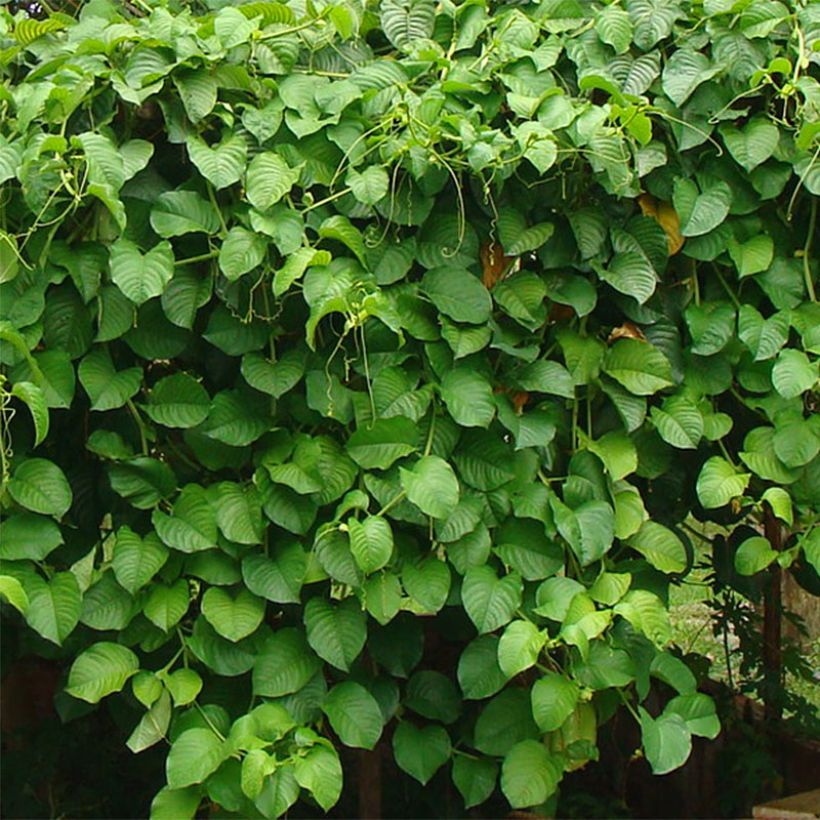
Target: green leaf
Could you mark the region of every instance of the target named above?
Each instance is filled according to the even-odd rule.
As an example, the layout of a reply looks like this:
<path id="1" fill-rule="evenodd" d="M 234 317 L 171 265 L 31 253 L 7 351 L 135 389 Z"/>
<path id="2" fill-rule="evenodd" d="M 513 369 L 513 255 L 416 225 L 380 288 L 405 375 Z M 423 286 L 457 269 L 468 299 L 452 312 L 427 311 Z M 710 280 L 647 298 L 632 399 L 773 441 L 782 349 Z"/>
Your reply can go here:
<path id="1" fill-rule="evenodd" d="M 735 312 L 733 306 L 727 302 L 715 301 L 702 306 L 690 304 L 686 310 L 685 315 L 686 322 L 693 341 L 691 351 L 697 355 L 706 356 L 714 354 L 722 350 L 733 336 L 735 324 Z"/>
<path id="2" fill-rule="evenodd" d="M 255 487 L 223 481 L 208 488 L 211 503 L 216 511 L 216 522 L 225 537 L 240 544 L 259 544 L 262 540 L 262 517 L 261 500 Z"/>
<path id="3" fill-rule="evenodd" d="M 160 690 L 161 694 L 157 700 L 142 717 L 126 742 L 128 749 L 136 754 L 158 743 L 166 737 L 172 714 L 171 698 L 168 692 Z"/>
<path id="4" fill-rule="evenodd" d="M 630 392 L 637 395 L 651 395 L 666 387 L 672 386 L 671 364 L 659 349 L 648 343 L 633 339 L 620 339 L 609 349 L 605 362 L 604 371 L 621 384 Z"/>
<path id="5" fill-rule="evenodd" d="M 727 123 L 721 126 L 720 133 L 730 154 L 748 173 L 771 157 L 778 145 L 779 139 L 779 129 L 766 117 L 752 117 L 742 128 Z"/>
<path id="6" fill-rule="evenodd" d="M 247 391 L 233 390 L 222 390 L 213 398 L 208 416 L 198 429 L 208 437 L 234 447 L 241 447 L 252 443 L 270 429 L 271 424 L 267 414 L 268 409 L 265 402 Z"/>
<path id="7" fill-rule="evenodd" d="M 22 462 L 16 467 L 8 484 L 8 491 L 13 500 L 25 508 L 34 512 L 61 518 L 67 513 L 72 504 L 73 497 L 71 488 L 62 470 L 53 462 L 39 458 L 31 458 Z"/>
<path id="8" fill-rule="evenodd" d="M 542 804 L 555 793 L 562 775 L 562 766 L 552 758 L 545 746 L 539 741 L 525 740 L 516 744 L 506 755 L 502 765 L 500 782 L 502 791 L 513 808 L 524 808 Z"/>
<path id="9" fill-rule="evenodd" d="M 113 490 L 124 498 L 133 506 L 139 509 L 149 509 L 157 505 L 161 500 L 170 496 L 176 490 L 176 478 L 165 462 L 145 457 L 138 457 L 116 464 L 111 464 L 108 468 L 109 480 Z"/>
<path id="10" fill-rule="evenodd" d="M 742 243 L 733 238 L 729 240 L 727 248 L 730 256 L 736 267 L 740 278 L 766 271 L 770 267 L 774 252 L 774 246 L 772 238 L 765 234 L 759 234 Z M 747 308 L 753 310 L 751 306 L 743 305 L 740 312 Z"/>
<path id="11" fill-rule="evenodd" d="M 186 112 L 192 122 L 196 123 L 205 118 L 215 106 L 217 98 L 217 86 L 216 82 L 205 69 L 190 70 L 186 69 L 174 72 L 173 80 L 178 90 Z"/>
<path id="12" fill-rule="evenodd" d="M 346 183 L 350 188 L 355 198 L 360 202 L 367 205 L 373 205 L 387 195 L 389 188 L 389 176 L 385 169 L 376 165 L 369 166 L 361 172 L 351 169 L 346 176 Z"/>
<path id="13" fill-rule="evenodd" d="M 642 252 L 627 250 L 616 254 L 607 266 L 595 266 L 596 271 L 600 277 L 618 291 L 632 297 L 637 300 L 639 304 L 644 304 L 654 294 L 658 279 L 654 268 L 649 260 Z"/>
<path id="14" fill-rule="evenodd" d="M 179 622 L 188 610 L 190 601 L 190 594 L 187 580 L 181 578 L 171 585 L 157 583 L 152 586 L 143 607 L 144 614 L 152 623 L 164 632 L 167 632 Z"/>
<path id="15" fill-rule="evenodd" d="M 535 665 L 546 640 L 546 635 L 539 630 L 535 625 L 528 621 L 517 620 L 507 625 L 501 637 L 498 648 L 498 658 L 499 666 L 504 674 L 508 677 L 513 677 L 523 671 Z"/>
<path id="16" fill-rule="evenodd" d="M 16 561 L 26 559 L 40 562 L 65 541 L 60 530 L 52 519 L 30 513 L 24 512 L 14 514 L 5 519 L 2 526 L 2 539 L 0 539 L 0 558 Z"/>
<path id="17" fill-rule="evenodd" d="M 462 652 L 457 669 L 457 677 L 465 699 L 479 700 L 494 695 L 504 687 L 508 678 L 502 671 L 498 663 L 498 649 L 499 639 L 494 635 L 482 635 L 470 642 Z"/>
<path id="18" fill-rule="evenodd" d="M 421 282 L 421 291 L 426 295 L 439 311 L 455 321 L 479 324 L 486 322 L 490 316 L 492 308 L 492 300 L 487 290 L 477 277 L 464 268 L 448 265 L 427 270 Z"/>
<path id="19" fill-rule="evenodd" d="M 531 691 L 532 713 L 539 728 L 542 732 L 547 733 L 559 729 L 574 711 L 579 699 L 579 687 L 574 681 L 557 673 L 549 672 L 535 682 Z"/>
<path id="20" fill-rule="evenodd" d="M 265 602 L 242 588 L 236 596 L 232 596 L 228 591 L 217 587 L 211 587 L 205 593 L 201 602 L 201 612 L 217 633 L 232 642 L 237 642 L 254 632 L 262 622 L 265 611 Z"/>
<path id="21" fill-rule="evenodd" d="M 627 539 L 627 544 L 643 555 L 652 566 L 664 573 L 680 573 L 684 571 L 687 565 L 687 554 L 683 543 L 673 531 L 654 521 L 644 521 L 639 531 Z"/>
<path id="22" fill-rule="evenodd" d="M 452 468 L 448 463 L 438 456 L 424 456 L 410 469 L 400 468 L 401 484 L 408 499 L 426 515 L 440 519 L 447 518 L 455 509 L 459 500 L 459 488 L 458 481 Z"/>
<path id="23" fill-rule="evenodd" d="M 386 0 L 380 6 L 380 21 L 385 35 L 392 45 L 401 51 L 408 50 L 414 43 L 431 37 L 434 31 L 435 19 L 435 3 L 431 0 Z"/>
<path id="24" fill-rule="evenodd" d="M 127 681 L 140 668 L 137 656 L 127 647 L 106 641 L 94 644 L 80 654 L 73 663 L 69 672 L 66 690 L 72 696 L 91 703 L 98 703 L 104 696 L 121 691 Z"/>
<path id="25" fill-rule="evenodd" d="M 303 634 L 294 628 L 279 628 L 260 648 L 253 663 L 253 690 L 256 695 L 273 698 L 297 692 L 308 682 L 321 667 L 321 662 L 311 650 Z"/>
<path id="26" fill-rule="evenodd" d="M 84 357 L 78 368 L 78 376 L 92 403 L 91 410 L 104 411 L 122 407 L 138 392 L 142 384 L 143 372 L 140 367 L 132 367 L 118 372 L 115 369 L 108 350 L 103 347 L 97 347 Z"/>
<path id="27" fill-rule="evenodd" d="M 288 193 L 299 178 L 300 172 L 298 168 L 291 168 L 281 155 L 271 152 L 263 152 L 256 155 L 247 168 L 245 181 L 246 195 L 249 202 L 260 211 L 266 210 L 283 198 Z"/>
<path id="28" fill-rule="evenodd" d="M 595 29 L 601 40 L 613 47 L 618 54 L 622 54 L 627 51 L 632 41 L 633 28 L 629 16 L 626 11 L 614 6 L 608 6 L 596 15 Z"/>
<path id="29" fill-rule="evenodd" d="M 365 469 L 388 469 L 396 460 L 416 451 L 419 437 L 416 425 L 409 419 L 403 416 L 376 419 L 368 426 L 360 427 L 349 438 L 345 450 L 359 466 Z"/>
<path id="30" fill-rule="evenodd" d="M 491 385 L 484 376 L 464 366 L 460 366 L 448 371 L 442 380 L 441 394 L 450 415 L 460 426 L 487 428 L 494 418 L 496 409 Z"/>
<path id="31" fill-rule="evenodd" d="M 48 408 L 43 390 L 34 383 L 23 381 L 18 381 L 12 387 L 11 394 L 17 397 L 28 407 L 34 426 L 35 437 L 34 442 L 35 447 L 45 440 L 49 430 L 49 419 Z"/>
<path id="32" fill-rule="evenodd" d="M 59 350 L 47 350 L 33 353 L 34 364 L 40 371 L 42 378 L 37 377 L 28 362 L 23 362 L 14 370 L 12 374 L 15 381 L 31 381 L 36 383 L 43 392 L 46 403 L 49 408 L 69 408 L 73 399 L 75 388 L 75 372 L 67 351 Z"/>
<path id="33" fill-rule="evenodd" d="M 656 653 L 650 665 L 649 671 L 652 676 L 666 683 L 682 694 L 689 694 L 695 692 L 697 685 L 697 681 L 687 665 L 682 660 L 666 651 Z"/>
<path id="34" fill-rule="evenodd" d="M 338 214 L 324 220 L 319 228 L 319 234 L 320 238 L 335 240 L 346 246 L 355 256 L 362 265 L 366 265 L 365 248 L 361 233 L 351 222 L 347 217 Z"/>
<path id="35" fill-rule="evenodd" d="M 507 314 L 528 329 L 535 330 L 546 321 L 546 309 L 544 303 L 546 292 L 546 286 L 542 278 L 530 271 L 520 271 L 497 283 L 493 290 L 493 299 Z"/>
<path id="36" fill-rule="evenodd" d="M 295 778 L 301 787 L 308 790 L 319 805 L 325 812 L 329 811 L 338 801 L 341 795 L 343 782 L 343 776 L 342 767 L 336 750 L 324 746 L 316 745 L 311 748 L 302 756 L 296 759 L 294 767 Z"/>
<path id="37" fill-rule="evenodd" d="M 713 456 L 704 463 L 697 480 L 696 487 L 697 494 L 701 504 L 707 509 L 720 507 L 724 506 L 737 497 L 742 495 L 748 484 L 751 474 L 747 473 L 739 473 L 734 466 L 725 459 L 719 456 Z"/>
<path id="38" fill-rule="evenodd" d="M 270 755 L 261 748 L 253 748 L 246 753 L 242 760 L 240 780 L 242 792 L 249 798 L 254 799 L 261 793 L 265 778 L 274 770 L 274 762 Z"/>
<path id="39" fill-rule="evenodd" d="M 327 265 L 331 263 L 331 254 L 325 250 L 318 250 L 308 247 L 303 247 L 288 255 L 282 267 L 276 270 L 274 275 L 273 290 L 275 296 L 280 297 L 289 290 L 291 286 L 301 278 L 309 267 Z"/>
<path id="40" fill-rule="evenodd" d="M 740 575 L 751 576 L 763 570 L 776 560 L 778 556 L 778 552 L 772 548 L 769 540 L 759 535 L 745 539 L 739 546 L 734 557 L 734 563 L 735 569 Z"/>
<path id="41" fill-rule="evenodd" d="M 531 363 L 516 372 L 514 376 L 516 385 L 525 391 L 538 392 L 570 398 L 574 397 L 574 383 L 568 371 L 557 362 L 542 359 Z"/>
<path id="42" fill-rule="evenodd" d="M 635 630 L 642 633 L 659 647 L 665 646 L 672 638 L 672 630 L 667 609 L 665 605 L 657 595 L 646 590 L 631 590 L 625 596 L 614 608 L 614 612 L 627 620 Z"/>
<path id="43" fill-rule="evenodd" d="M 26 613 L 26 620 L 30 627 L 48 640 L 60 646 L 78 623 L 82 607 L 82 595 L 75 575 L 70 572 L 58 572 L 47 582 L 36 576 L 24 580 L 24 587 L 29 599 L 29 607 Z"/>
<path id="44" fill-rule="evenodd" d="M 210 397 L 200 383 L 192 377 L 184 373 L 177 373 L 159 380 L 151 390 L 145 410 L 152 420 L 167 427 L 178 428 L 188 428 L 196 426 L 206 419 L 210 410 Z"/>
<path id="45" fill-rule="evenodd" d="M 615 517 L 612 507 L 606 502 L 594 500 L 585 502 L 574 511 L 565 505 L 555 496 L 550 496 L 550 504 L 559 533 L 569 544 L 583 566 L 587 566 L 603 557 L 611 546 L 614 536 Z"/>
<path id="46" fill-rule="evenodd" d="M 791 349 L 785 349 L 780 352 L 772 370 L 771 379 L 776 391 L 784 398 L 788 399 L 795 398 L 814 388 L 818 380 L 818 363 L 810 361 L 805 353 L 799 350 Z"/>
<path id="47" fill-rule="evenodd" d="M 655 720 L 643 707 L 639 707 L 643 747 L 647 759 L 656 775 L 665 774 L 683 765 L 691 754 L 691 734 L 684 719 L 678 714 L 665 712 Z"/>
<path id="48" fill-rule="evenodd" d="M 193 820 L 202 798 L 201 792 L 195 788 L 172 789 L 164 786 L 156 795 L 151 804 L 150 816 L 151 820 Z"/>
<path id="49" fill-rule="evenodd" d="M 185 730 L 174 740 L 166 760 L 166 775 L 168 786 L 174 790 L 202 782 L 220 766 L 228 752 L 226 745 L 210 728 L 193 728 Z"/>
<path id="50" fill-rule="evenodd" d="M 381 736 L 383 724 L 382 714 L 377 701 L 363 686 L 352 681 L 345 681 L 334 686 L 327 695 L 322 705 L 322 710 L 327 716 L 331 726 L 342 742 L 347 746 L 358 748 L 373 749 Z"/>
<path id="51" fill-rule="evenodd" d="M 775 455 L 788 467 L 795 468 L 811 463 L 820 451 L 820 436 L 815 431 L 810 423 L 801 418 L 794 418 L 777 423 L 773 441 Z"/>
<path id="52" fill-rule="evenodd" d="M 320 658 L 347 673 L 363 649 L 367 635 L 366 618 L 355 598 L 349 598 L 336 605 L 319 597 L 310 599 L 305 608 L 304 617 L 308 642 Z"/>
<path id="53" fill-rule="evenodd" d="M 174 274 L 174 257 L 171 245 L 168 241 L 160 242 L 144 254 L 134 242 L 121 238 L 111 246 L 109 260 L 110 271 L 112 281 L 128 299 L 136 305 L 140 305 L 152 298 L 162 295 Z"/>
<path id="54" fill-rule="evenodd" d="M 193 702 L 201 691 L 203 684 L 202 678 L 195 670 L 182 668 L 175 671 L 169 675 L 165 680 L 165 684 L 173 699 L 175 706 L 184 706 Z"/>
<path id="55" fill-rule="evenodd" d="M 611 431 L 595 441 L 589 441 L 586 447 L 601 460 L 613 481 L 618 481 L 635 472 L 638 467 L 638 455 L 635 445 L 629 436 L 622 432 L 616 431 Z"/>
<path id="56" fill-rule="evenodd" d="M 662 85 L 665 94 L 679 107 L 688 99 L 697 87 L 720 71 L 720 66 L 713 66 L 705 55 L 693 49 L 684 47 L 674 51 L 667 62 L 662 75 Z"/>
<path id="57" fill-rule="evenodd" d="M 447 724 L 452 724 L 457 720 L 461 712 L 461 702 L 457 689 L 450 679 L 442 673 L 432 670 L 421 670 L 414 673 L 408 682 L 404 702 L 407 708 L 424 717 Z"/>
<path id="58" fill-rule="evenodd" d="M 299 603 L 301 591 L 308 565 L 308 557 L 299 543 L 295 541 L 278 544 L 272 554 L 272 560 L 263 555 L 251 554 L 242 558 L 242 576 L 245 584 L 252 593 L 268 600 L 279 603 Z"/>
<path id="59" fill-rule="evenodd" d="M 14 27 L 13 36 L 16 41 L 24 46 L 28 46 L 36 40 L 49 34 L 60 31 L 66 27 L 66 21 L 53 17 L 49 17 L 45 19 L 40 19 L 25 17 L 18 21 Z"/>
<path id="60" fill-rule="evenodd" d="M 231 134 L 226 136 L 216 145 L 212 147 L 199 137 L 190 135 L 187 140 L 187 148 L 190 159 L 202 175 L 213 184 L 217 190 L 227 187 L 239 181 L 244 170 L 247 154 L 247 145 L 244 138 L 238 134 Z"/>
<path id="61" fill-rule="evenodd" d="M 696 449 L 703 435 L 704 427 L 704 419 L 696 404 L 686 396 L 682 394 L 667 398 L 661 407 L 652 407 L 651 412 L 652 420 L 661 437 L 666 442 L 680 449 Z"/>
<path id="62" fill-rule="evenodd" d="M 709 233 L 723 222 L 728 214 L 732 199 L 731 189 L 725 182 L 719 182 L 700 192 L 692 180 L 681 178 L 675 179 L 673 200 L 675 208 L 679 215 L 681 222 L 681 234 L 685 237 L 695 237 Z"/>
<path id="63" fill-rule="evenodd" d="M 285 764 L 277 768 L 263 783 L 262 790 L 253 803 L 264 817 L 277 818 L 285 814 L 290 807 L 295 803 L 299 795 L 299 786 L 292 771 L 291 765 Z"/>
<path id="64" fill-rule="evenodd" d="M 242 357 L 241 371 L 243 376 L 250 386 L 275 398 L 279 398 L 297 385 L 304 375 L 305 357 L 301 350 L 290 350 L 282 356 L 277 362 L 271 362 L 259 353 L 248 353 Z"/>
<path id="65" fill-rule="evenodd" d="M 150 215 L 151 226 L 158 235 L 165 239 L 195 233 L 215 234 L 219 232 L 221 225 L 218 212 L 208 201 L 193 191 L 179 190 L 163 193 L 158 197 Z M 162 248 L 166 247 L 169 243 L 161 243 Z"/>
<path id="66" fill-rule="evenodd" d="M 216 545 L 217 535 L 216 511 L 209 501 L 205 490 L 200 486 L 192 484 L 184 487 L 174 503 L 171 516 L 156 510 L 152 513 L 152 522 L 163 542 L 172 548 L 186 553 L 190 553 L 210 549 Z"/>
<path id="67" fill-rule="evenodd" d="M 116 581 L 113 573 L 105 572 L 99 580 L 94 583 L 85 591 L 80 620 L 82 624 L 99 631 L 126 629 L 138 609 L 134 604 L 134 600 Z M 81 576 L 79 568 L 73 567 L 73 571 L 77 572 L 80 581 L 84 586 L 87 580 Z"/>
<path id="68" fill-rule="evenodd" d="M 447 761 L 451 755 L 451 741 L 446 729 L 438 725 L 428 725 L 418 729 L 407 721 L 402 721 L 397 727 L 393 735 L 392 743 L 395 760 L 400 769 L 406 772 L 423 785 L 427 784 L 433 776 Z"/>
<path id="69" fill-rule="evenodd" d="M 10 604 L 22 614 L 25 615 L 29 605 L 29 599 L 20 581 L 13 577 L 8 575 L 0 575 L 0 595 Z"/>
<path id="70" fill-rule="evenodd" d="M 711 697 L 701 693 L 693 692 L 673 698 L 665 707 L 664 714 L 675 714 L 680 716 L 684 721 L 689 732 L 694 735 L 711 739 L 716 738 L 720 731 L 720 722 L 717 716 L 715 704 Z"/>
<path id="71" fill-rule="evenodd" d="M 349 519 L 347 524 L 350 540 L 350 549 L 359 568 L 366 574 L 370 574 L 384 567 L 389 561 L 393 551 L 393 535 L 390 525 L 386 519 L 378 516 L 369 516 L 361 522 L 354 518 Z"/>
<path id="72" fill-rule="evenodd" d="M 422 609 L 426 613 L 432 614 L 438 612 L 446 602 L 450 591 L 451 579 L 450 571 L 446 563 L 434 557 L 429 557 L 419 562 L 409 561 L 404 564 L 402 571 L 402 583 L 407 593 Z"/>
<path id="73" fill-rule="evenodd" d="M 770 487 L 765 491 L 761 497 L 761 501 L 767 502 L 775 516 L 783 521 L 790 526 L 793 524 L 794 515 L 792 507 L 791 497 L 787 491 L 780 487 Z"/>
<path id="74" fill-rule="evenodd" d="M 474 737 L 474 747 L 486 755 L 505 756 L 515 744 L 522 740 L 539 737 L 539 730 L 532 718 L 530 699 L 523 688 L 508 688 L 495 697 L 484 707 L 475 724 Z"/>
<path id="75" fill-rule="evenodd" d="M 493 760 L 482 758 L 474 758 L 461 755 L 456 755 L 453 760 L 452 775 L 454 783 L 462 796 L 466 808 L 470 808 L 486 801 L 491 796 L 495 789 L 498 773 L 498 766 Z"/>
<path id="76" fill-rule="evenodd" d="M 218 259 L 220 269 L 228 280 L 234 281 L 262 263 L 266 256 L 267 244 L 263 237 L 240 226 L 234 226 L 226 235 L 220 248 Z"/>
<path id="77" fill-rule="evenodd" d="M 465 575 L 461 591 L 464 608 L 480 634 L 491 632 L 508 623 L 521 603 L 522 581 L 520 576 L 513 572 L 499 579 L 492 567 L 485 565 L 469 569 Z"/>
<path id="78" fill-rule="evenodd" d="M 781 311 L 764 320 L 760 313 L 752 305 L 742 305 L 738 314 L 738 335 L 753 355 L 755 361 L 762 361 L 774 357 L 787 341 L 790 327 L 789 315 L 787 311 Z"/>
<path id="79" fill-rule="evenodd" d="M 117 532 L 113 552 L 112 567 L 118 583 L 126 590 L 133 595 L 148 584 L 149 582 L 168 560 L 169 552 L 153 532 L 143 538 L 124 525 Z"/>

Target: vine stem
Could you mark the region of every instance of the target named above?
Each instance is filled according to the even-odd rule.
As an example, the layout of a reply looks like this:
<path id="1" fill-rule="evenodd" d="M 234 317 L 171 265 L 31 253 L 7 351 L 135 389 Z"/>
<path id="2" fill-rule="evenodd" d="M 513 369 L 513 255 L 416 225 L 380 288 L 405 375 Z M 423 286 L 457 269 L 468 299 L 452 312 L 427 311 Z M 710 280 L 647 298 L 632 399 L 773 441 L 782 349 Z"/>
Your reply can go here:
<path id="1" fill-rule="evenodd" d="M 211 730 L 216 734 L 219 739 L 223 742 L 227 739 L 218 729 L 198 702 L 194 701 L 194 705 Z"/>
<path id="2" fill-rule="evenodd" d="M 383 516 L 398 503 L 403 500 L 406 495 L 406 491 L 402 490 L 382 507 L 376 514 L 377 517 L 381 517 Z"/>
<path id="3" fill-rule="evenodd" d="M 810 206 L 810 213 L 808 231 L 803 251 L 803 264 L 806 289 L 810 299 L 813 302 L 817 302 L 810 262 L 810 255 L 816 226 L 817 216 L 817 198 L 812 198 Z"/>
<path id="4" fill-rule="evenodd" d="M 214 209 L 217 213 L 222 230 L 222 237 L 226 236 L 229 232 L 222 209 L 220 207 L 216 198 L 215 190 L 212 184 L 209 181 L 206 186 L 209 199 Z"/>
<path id="5" fill-rule="evenodd" d="M 430 425 L 423 454 L 425 457 L 430 455 L 433 443 L 436 424 L 436 409 L 435 402 L 433 402 L 433 406 Z"/>
<path id="6" fill-rule="evenodd" d="M 714 271 L 720 283 L 726 292 L 736 309 L 740 311 L 741 303 L 735 294 L 731 289 L 717 266 L 718 265 L 713 265 Z"/>
<path id="7" fill-rule="evenodd" d="M 622 701 L 632 715 L 639 724 L 642 722 L 640 716 L 629 699 L 625 694 L 622 689 L 618 688 L 617 690 Z"/>
<path id="8" fill-rule="evenodd" d="M 432 448 L 436 423 L 436 407 L 434 401 L 430 425 L 423 455 L 425 457 L 430 455 Z M 382 518 L 388 511 L 405 498 L 406 494 L 406 490 L 401 490 L 398 494 L 388 501 L 375 515 Z"/>
<path id="9" fill-rule="evenodd" d="M 141 451 L 143 455 L 148 456 L 148 446 L 144 423 L 143 422 L 136 407 L 131 399 L 127 399 L 126 405 L 134 420 L 139 432 Z"/>
<path id="10" fill-rule="evenodd" d="M 312 210 L 334 201 L 351 192 L 352 188 L 348 187 L 344 189 L 328 196 L 323 199 L 313 203 L 302 209 L 300 213 L 304 214 Z"/>
<path id="11" fill-rule="evenodd" d="M 186 258 L 179 260 L 175 260 L 174 266 L 181 266 L 215 258 L 219 252 L 218 250 L 213 250 L 206 253 Z"/>

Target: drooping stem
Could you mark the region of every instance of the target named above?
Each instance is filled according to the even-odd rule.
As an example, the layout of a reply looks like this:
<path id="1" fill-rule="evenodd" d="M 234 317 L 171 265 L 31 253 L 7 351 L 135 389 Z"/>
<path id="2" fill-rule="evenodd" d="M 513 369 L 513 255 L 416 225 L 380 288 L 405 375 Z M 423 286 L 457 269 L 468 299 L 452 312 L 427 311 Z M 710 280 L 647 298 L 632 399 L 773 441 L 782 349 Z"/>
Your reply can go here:
<path id="1" fill-rule="evenodd" d="M 803 251 L 803 261 L 805 285 L 809 297 L 812 302 L 816 302 L 817 300 L 811 269 L 810 256 L 812 245 L 816 227 L 817 215 L 817 199 L 812 197 L 810 208 L 810 213 L 808 231 Z"/>
<path id="2" fill-rule="evenodd" d="M 126 404 L 138 429 L 140 440 L 141 453 L 146 456 L 148 455 L 148 446 L 144 423 L 143 422 L 136 407 L 131 399 L 128 399 Z"/>

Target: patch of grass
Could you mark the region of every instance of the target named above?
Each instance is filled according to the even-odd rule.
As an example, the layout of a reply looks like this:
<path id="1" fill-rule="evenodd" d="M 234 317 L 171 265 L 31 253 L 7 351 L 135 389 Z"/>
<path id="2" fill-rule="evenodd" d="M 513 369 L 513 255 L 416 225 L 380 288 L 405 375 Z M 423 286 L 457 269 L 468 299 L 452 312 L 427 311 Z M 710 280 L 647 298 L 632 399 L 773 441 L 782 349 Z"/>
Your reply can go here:
<path id="1" fill-rule="evenodd" d="M 673 640 L 684 653 L 696 653 L 710 660 L 710 677 L 721 682 L 737 684 L 739 661 L 737 654 L 740 642 L 730 627 L 725 634 L 715 635 L 713 629 L 713 610 L 710 604 L 716 599 L 709 580 L 711 560 L 711 543 L 708 539 L 717 532 L 722 532 L 721 528 L 689 520 L 690 532 L 703 532 L 704 538 L 694 538 L 696 553 L 695 566 L 684 582 L 670 589 L 670 617 L 673 629 Z M 805 659 L 808 665 L 815 670 L 814 680 L 807 680 L 791 673 L 786 675 L 785 684 L 788 691 L 802 697 L 820 711 L 820 635 L 810 635 L 805 650 Z"/>

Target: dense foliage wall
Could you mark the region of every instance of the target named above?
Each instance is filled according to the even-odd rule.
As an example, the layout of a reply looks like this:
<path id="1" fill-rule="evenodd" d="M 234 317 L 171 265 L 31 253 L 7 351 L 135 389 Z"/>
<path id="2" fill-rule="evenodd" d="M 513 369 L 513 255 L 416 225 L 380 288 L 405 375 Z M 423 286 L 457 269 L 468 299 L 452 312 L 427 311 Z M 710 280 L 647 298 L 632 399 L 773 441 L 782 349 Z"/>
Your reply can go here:
<path id="1" fill-rule="evenodd" d="M 442 0 L 208 2 L 90 0 L 74 15 L 0 7 L 0 359 L 3 617 L 17 619 L 26 643 L 71 665 L 58 703 L 66 721 L 109 695 L 131 708 L 133 753 L 168 740 L 167 784 L 156 783 L 154 817 L 191 817 L 204 800 L 242 816 L 277 817 L 300 799 L 330 810 L 344 786 L 339 750 L 389 744 L 398 766 L 422 784 L 447 771 L 469 808 L 500 791 L 514 808 L 554 801 L 564 774 L 597 757 L 596 728 L 624 708 L 640 726 L 643 753 L 659 775 L 685 763 L 693 738 L 719 732 L 714 705 L 669 642 L 668 591 L 692 569 L 692 520 L 717 522 L 727 529 L 720 582 L 755 592 L 773 567 L 790 568 L 811 589 L 820 563 L 820 426 L 816 410 L 820 327 L 814 249 L 820 188 L 820 5 L 772 0 L 550 0 L 516 3 Z"/>

